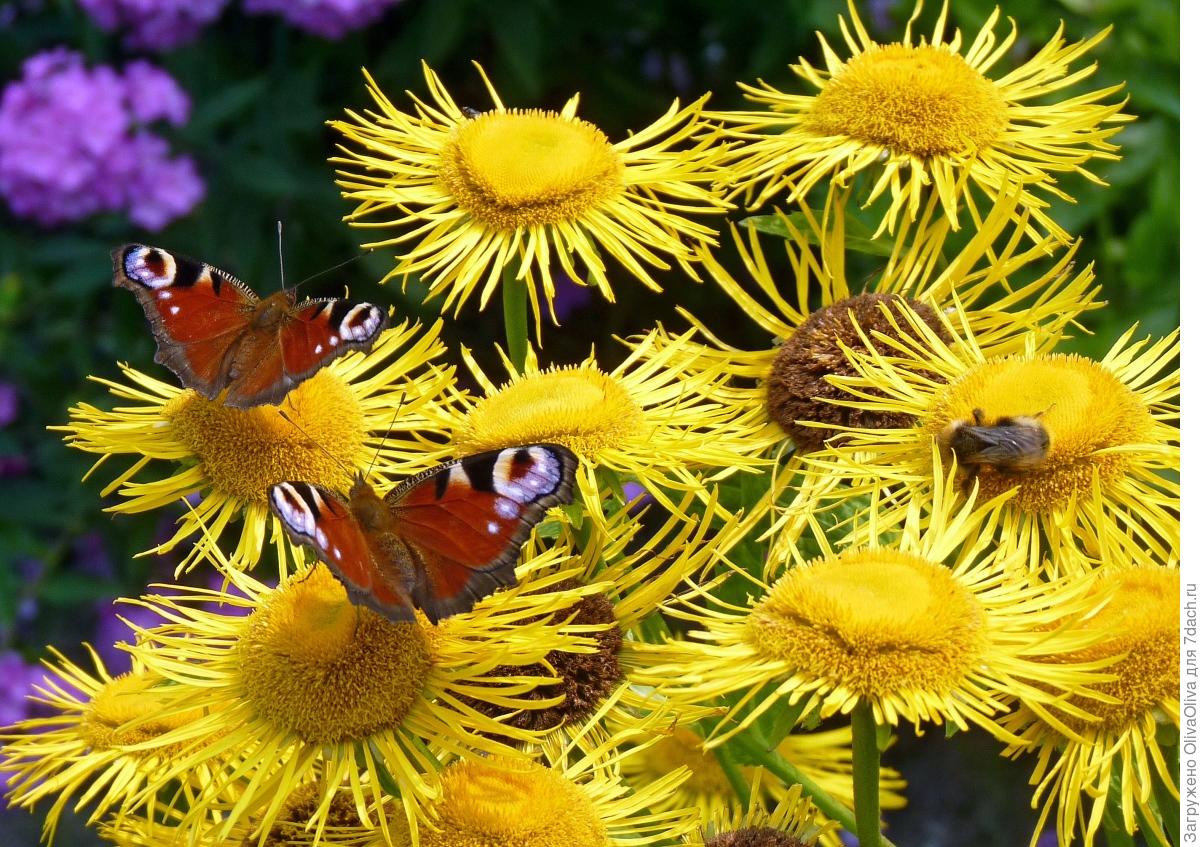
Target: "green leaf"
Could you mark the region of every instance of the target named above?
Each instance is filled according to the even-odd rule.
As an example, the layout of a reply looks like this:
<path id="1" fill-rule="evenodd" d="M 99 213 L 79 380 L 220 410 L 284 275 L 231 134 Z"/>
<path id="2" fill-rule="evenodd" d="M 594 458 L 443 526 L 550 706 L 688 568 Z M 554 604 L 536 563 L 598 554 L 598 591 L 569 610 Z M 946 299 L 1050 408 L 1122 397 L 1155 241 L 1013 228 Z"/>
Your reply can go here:
<path id="1" fill-rule="evenodd" d="M 871 237 L 872 232 L 865 224 L 848 215 L 845 219 L 844 241 L 846 250 L 875 256 L 890 257 L 894 245 L 893 241 L 885 235 L 876 239 Z M 791 233 L 787 225 L 780 219 L 780 214 L 752 216 L 744 219 L 739 224 L 779 237 L 790 238 Z M 804 238 L 815 244 L 821 243 L 821 235 L 812 228 L 805 217 L 799 213 L 789 213 L 786 217 L 798 233 Z M 814 216 L 819 220 L 821 216 L 820 210 L 814 210 Z"/>

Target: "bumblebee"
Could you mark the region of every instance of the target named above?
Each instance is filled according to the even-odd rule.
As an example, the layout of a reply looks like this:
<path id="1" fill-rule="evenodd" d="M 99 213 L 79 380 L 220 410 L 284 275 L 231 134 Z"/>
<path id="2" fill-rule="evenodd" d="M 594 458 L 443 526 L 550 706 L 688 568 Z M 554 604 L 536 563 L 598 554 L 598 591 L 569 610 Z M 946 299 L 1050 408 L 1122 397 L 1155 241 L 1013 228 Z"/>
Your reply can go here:
<path id="1" fill-rule="evenodd" d="M 1044 461 L 1050 446 L 1050 435 L 1040 421 L 1041 413 L 1034 416 L 1006 416 L 997 418 L 993 424 L 986 426 L 983 410 L 973 409 L 973 423 L 963 420 L 954 421 L 939 433 L 938 441 L 942 448 L 955 454 L 960 468 L 968 472 L 968 479 L 973 479 L 985 464 L 1004 474 L 1018 474 L 1035 470 Z"/>

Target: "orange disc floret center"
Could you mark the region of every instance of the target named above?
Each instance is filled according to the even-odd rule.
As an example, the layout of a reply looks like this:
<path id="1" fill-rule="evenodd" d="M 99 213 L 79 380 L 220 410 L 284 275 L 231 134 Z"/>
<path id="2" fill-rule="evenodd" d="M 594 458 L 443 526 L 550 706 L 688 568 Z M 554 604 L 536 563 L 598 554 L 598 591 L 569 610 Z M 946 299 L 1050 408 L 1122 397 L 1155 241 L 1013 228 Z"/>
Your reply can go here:
<path id="1" fill-rule="evenodd" d="M 440 778 L 441 794 L 436 803 L 437 828 L 420 826 L 420 847 L 601 847 L 611 843 L 594 803 L 585 790 L 559 773 L 529 761 L 495 759 L 488 762 L 473 760 L 460 761 L 443 771 Z M 399 844 L 410 845 L 407 827 L 393 826 L 392 836 Z"/>
<path id="2" fill-rule="evenodd" d="M 364 738 L 376 732 L 398 728 L 421 694 L 433 664 L 433 627 L 419 619 L 416 623 L 392 623 L 381 616 L 349 603 L 344 587 L 321 564 L 312 571 L 294 578 L 266 597 L 261 605 L 249 618 L 237 646 L 237 665 L 245 696 L 259 717 L 312 743 L 333 743 Z"/>
<path id="3" fill-rule="evenodd" d="M 996 85 L 970 66 L 962 57 L 942 47 L 894 44 L 872 47 L 848 61 L 829 81 L 815 100 L 810 117 L 811 129 L 826 135 L 842 135 L 896 152 L 924 158 L 966 153 L 989 147 L 1007 126 L 1006 105 Z"/>
<path id="4" fill-rule="evenodd" d="M 645 413 L 616 378 L 593 367 L 573 367 L 537 372 L 519 377 L 498 392 L 479 401 L 467 415 L 464 423 L 455 436 L 456 446 L 461 455 L 523 444 L 546 442 L 561 444 L 586 459 L 592 459 L 603 449 L 619 449 L 645 430 Z"/>
<path id="5" fill-rule="evenodd" d="M 199 710 L 180 711 L 172 708 L 169 685 L 161 678 L 147 674 L 129 673 L 110 679 L 93 697 L 85 709 L 79 732 L 92 748 L 102 750 L 117 746 L 144 743 L 182 726 L 201 715 Z"/>
<path id="6" fill-rule="evenodd" d="M 1120 452 L 1108 452 L 1113 448 L 1144 443 L 1151 437 L 1154 422 L 1145 403 L 1113 373 L 1095 361 L 1077 355 L 1052 354 L 1033 358 L 1015 357 L 981 363 L 950 385 L 936 401 L 926 423 L 926 431 L 936 435 L 955 421 L 971 421 L 976 408 L 982 412 L 985 426 L 1003 417 L 1034 417 L 1046 430 L 1051 441 L 1045 457 L 1036 468 L 1011 473 L 984 464 L 978 467 L 981 501 L 1021 485 L 1012 507 L 1025 511 L 1043 513 L 1058 511 L 1090 490 L 1095 473 L 1104 487 L 1116 483 L 1127 471 L 1129 459 Z"/>
<path id="7" fill-rule="evenodd" d="M 268 487 L 288 480 L 301 480 L 343 491 L 349 482 L 346 469 L 355 468 L 365 435 L 364 415 L 359 404 L 346 382 L 325 368 L 292 390 L 279 406 L 261 406 L 248 409 L 232 408 L 188 390 L 167 404 L 162 413 L 173 434 L 198 459 L 208 480 L 217 491 L 247 502 L 265 502 Z"/>
<path id="8" fill-rule="evenodd" d="M 1115 663 L 1104 668 L 1102 672 L 1116 676 L 1113 681 L 1091 684 L 1090 688 L 1117 701 L 1102 702 L 1094 698 L 1077 695 L 1071 698 L 1073 703 L 1099 719 L 1099 723 L 1084 721 L 1072 715 L 1059 715 L 1067 724 L 1078 731 L 1125 732 L 1166 701 L 1179 695 L 1180 610 L 1179 605 L 1180 578 L 1178 569 L 1145 567 L 1124 569 L 1108 573 L 1096 590 L 1110 592 L 1108 603 L 1096 614 L 1082 621 L 1079 626 L 1088 631 L 1105 633 L 1104 639 L 1085 649 L 1051 659 L 1067 662 L 1091 662 L 1118 657 Z"/>
<path id="9" fill-rule="evenodd" d="M 618 154 L 598 128 L 587 122 L 548 111 L 493 111 L 461 124 L 442 152 L 441 179 L 458 205 L 491 229 L 506 230 L 537 227 L 578 218 L 621 190 L 622 164 Z"/>
<path id="10" fill-rule="evenodd" d="M 786 662 L 795 677 L 822 681 L 871 700 L 917 689 L 943 695 L 955 690 L 978 664 L 989 646 L 984 610 L 979 600 L 954 578 L 947 567 L 898 550 L 857 550 L 788 571 L 750 612 L 747 624 L 748 640 L 764 656 Z"/>

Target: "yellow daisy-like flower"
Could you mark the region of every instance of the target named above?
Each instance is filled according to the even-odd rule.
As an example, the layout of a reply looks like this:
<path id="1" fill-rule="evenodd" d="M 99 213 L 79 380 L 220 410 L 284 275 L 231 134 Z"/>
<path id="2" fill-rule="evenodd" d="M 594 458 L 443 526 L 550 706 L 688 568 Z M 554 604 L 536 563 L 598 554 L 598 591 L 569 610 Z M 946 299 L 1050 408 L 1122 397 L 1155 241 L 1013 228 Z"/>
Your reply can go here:
<path id="1" fill-rule="evenodd" d="M 786 215 L 776 218 L 791 272 L 787 281 L 778 281 L 757 227 L 745 234 L 731 226 L 731 235 L 745 271 L 736 273 L 709 250 L 701 250 L 701 261 L 709 276 L 770 339 L 783 341 L 759 350 L 743 350 L 726 344 L 694 317 L 685 313 L 706 343 L 685 344 L 682 349 L 697 357 L 698 366 L 716 367 L 739 378 L 739 382 L 718 386 L 716 396 L 736 407 L 757 410 L 761 439 L 747 448 L 772 449 L 789 438 L 800 453 L 818 448 L 844 426 L 889 427 L 909 425 L 911 418 L 865 410 L 847 393 L 828 382 L 827 376 L 854 375 L 842 348 L 863 351 L 872 332 L 896 333 L 881 307 L 904 301 L 925 324 L 948 340 L 941 321 L 966 328 L 979 348 L 991 355 L 1022 351 L 1030 330 L 1047 344 L 1061 337 L 1082 312 L 1099 307 L 1092 266 L 1073 269 L 1078 241 L 1039 270 L 1036 278 L 1017 286 L 1012 283 L 1047 257 L 1048 241 L 1022 250 L 1022 226 L 1008 230 L 1012 218 L 1023 219 L 1013 195 L 1000 198 L 971 240 L 954 254 L 943 258 L 950 226 L 929 201 L 917 222 L 903 221 L 885 266 L 864 294 L 861 281 L 849 278 L 845 212 L 847 191 L 834 191 L 823 214 L 801 203 L 796 218 L 813 236 L 806 236 Z M 659 334 L 658 346 L 675 342 L 673 335 Z"/>
<path id="2" fill-rule="evenodd" d="M 573 766 L 553 768 L 523 759 L 459 761 L 441 773 L 438 780 L 439 795 L 432 808 L 434 820 L 418 829 L 419 836 L 411 838 L 393 828 L 391 843 L 400 847 L 481 847 L 497 843 L 512 847 L 608 847 L 658 844 L 694 826 L 694 809 L 661 814 L 647 812 L 645 807 L 670 793 L 687 775 L 682 769 L 640 790 L 630 790 L 615 776 L 605 773 L 586 757 Z M 371 847 L 383 847 L 387 842 L 379 837 Z"/>
<path id="3" fill-rule="evenodd" d="M 766 85 L 741 85 L 749 100 L 765 104 L 770 111 L 714 114 L 726 124 L 724 135 L 746 141 L 729 154 L 735 194 L 752 194 L 754 207 L 785 190 L 789 201 L 798 200 L 823 181 L 846 184 L 864 170 L 876 173 L 867 203 L 885 194 L 890 202 L 879 228 L 892 231 L 901 217 L 916 217 L 927 185 L 956 229 L 960 200 L 970 203 L 970 185 L 994 200 L 1017 182 L 1020 200 L 1038 225 L 1062 241 L 1067 233 L 1046 214 L 1047 196 L 1071 199 L 1057 186 L 1054 173 L 1074 172 L 1103 185 L 1085 166 L 1091 159 L 1116 159 L 1116 146 L 1106 141 L 1133 117 L 1119 113 L 1122 103 L 1105 102 L 1122 88 L 1114 86 L 1039 105 L 1030 102 L 1056 94 L 1093 74 L 1096 64 L 1072 71 L 1069 67 L 1107 36 L 1109 29 L 1074 45 L 1064 40 L 1061 23 L 1054 37 L 1025 63 L 995 80 L 986 75 L 1018 39 L 1015 27 L 1000 41 L 993 32 L 1001 12 L 997 7 L 967 49 L 957 28 L 947 37 L 948 2 L 944 3 L 929 39 L 914 40 L 912 29 L 923 4 L 917 1 L 902 42 L 883 45 L 873 41 L 850 0 L 850 25 L 840 19 L 850 58 L 842 60 L 819 33 L 828 70 L 819 70 L 802 58 L 791 69 L 816 89 L 816 95 L 789 94 Z"/>
<path id="4" fill-rule="evenodd" d="M 2 771 L 7 772 L 9 804 L 29 808 L 45 798 L 54 798 L 43 823 L 46 841 L 52 840 L 61 813 L 74 801 L 75 812 L 93 804 L 87 823 L 98 821 L 110 808 L 125 814 L 154 814 L 158 799 L 144 793 L 145 787 L 171 768 L 171 757 L 180 753 L 181 745 L 156 742 L 201 715 L 194 706 L 171 699 L 168 680 L 146 669 L 136 658 L 131 671 L 113 678 L 106 670 L 97 653 L 87 647 L 95 672 L 88 671 L 51 648 L 56 661 L 45 663 L 50 673 L 35 689 L 33 699 L 55 713 L 50 716 L 29 718 L 5 729 L 0 737 L 4 742 Z M 184 791 L 209 779 L 210 767 L 199 767 L 183 782 Z"/>
<path id="5" fill-rule="evenodd" d="M 975 508 L 974 495 L 958 510 L 953 493 L 942 488 L 932 498 L 928 518 L 912 503 L 895 541 L 870 536 L 863 544 L 835 553 L 828 537 L 815 528 L 821 557 L 798 562 L 770 584 L 758 583 L 763 595 L 746 607 L 721 601 L 701 586 L 697 594 L 708 603 L 683 602 L 674 614 L 703 627 L 691 631 L 692 640 L 673 642 L 659 649 L 664 663 L 634 680 L 663 687 L 665 695 L 695 702 L 715 702 L 723 696 L 730 707 L 705 744 L 711 748 L 740 731 L 781 700 L 798 707 L 798 721 L 813 713 L 822 718 L 868 705 L 876 723 L 950 723 L 964 730 L 973 723 L 1006 740 L 1014 740 L 994 719 L 1007 708 L 1003 698 L 1019 694 L 1037 709 L 1090 681 L 1099 662 L 1049 665 L 1037 660 L 1049 650 L 1074 650 L 1089 643 L 1087 635 L 1060 628 L 1046 631 L 1059 620 L 1090 611 L 1095 604 L 1080 581 L 1047 581 L 1007 574 L 990 537 L 1003 504 L 996 501 Z"/>
<path id="6" fill-rule="evenodd" d="M 773 792 L 757 779 L 751 784 L 750 803 L 745 810 L 735 800 L 702 815 L 702 825 L 680 842 L 680 847 L 771 847 L 813 847 L 819 842 L 823 844 L 842 844 L 829 826 L 821 824 L 817 811 L 809 798 L 805 797 L 797 785 L 784 792 Z M 772 811 L 767 811 L 767 797 L 773 802 Z"/>
<path id="7" fill-rule="evenodd" d="M 215 832 L 195 833 L 182 825 L 184 810 L 196 801 L 193 797 L 178 807 L 164 808 L 156 816 L 114 815 L 100 825 L 99 832 L 105 840 L 121 847 L 245 847 L 259 843 L 251 834 L 257 828 L 253 819 L 234 827 L 228 837 L 219 837 Z M 306 831 L 309 821 L 323 803 L 320 783 L 308 781 L 291 790 L 263 841 L 263 847 L 292 847 L 313 842 L 312 835 Z M 332 795 L 324 815 L 326 822 L 325 832 L 335 837 L 349 831 L 361 831 L 362 827 L 352 791 L 345 789 Z"/>
<path id="8" fill-rule="evenodd" d="M 874 413 L 909 416 L 913 425 L 899 428 L 845 428 L 840 440 L 808 458 L 811 466 L 846 480 L 839 497 L 871 491 L 881 481 L 892 488 L 895 503 L 924 498 L 941 483 L 933 465 L 938 453 L 957 455 L 962 489 L 978 483 L 982 500 L 1010 491 L 1000 531 L 1000 545 L 1025 552 L 1029 569 L 1041 567 L 1044 536 L 1055 568 L 1068 569 L 1076 557 L 1058 555 L 1058 551 L 1088 545 L 1093 556 L 1107 549 L 1141 545 L 1163 561 L 1178 553 L 1178 484 L 1162 472 L 1178 471 L 1178 332 L 1157 341 L 1130 341 L 1137 327 L 1131 328 L 1100 361 L 1039 349 L 1031 336 L 1022 354 L 991 358 L 967 336 L 947 344 L 935 333 L 919 326 L 906 335 L 877 336 L 866 352 L 846 351 L 856 376 L 830 377 L 859 406 Z M 1005 446 L 1002 458 L 981 452 L 998 437 Z"/>
<path id="9" fill-rule="evenodd" d="M 687 351 L 688 335 L 665 344 L 653 331 L 615 369 L 602 371 L 592 355 L 577 365 L 538 369 L 536 358 L 530 349 L 523 375 L 501 354 L 510 381 L 499 387 L 485 374 L 468 350 L 463 353 L 467 368 L 483 389 L 483 396 L 459 394 L 454 403 L 431 406 L 427 413 L 437 416 L 436 427 L 450 430 L 453 454 L 460 456 L 520 444 L 551 442 L 566 446 L 580 458 L 577 476 L 586 512 L 603 522 L 602 477 L 608 472 L 638 481 L 658 502 L 675 509 L 665 489 L 708 495 L 695 470 L 712 469 L 711 479 L 720 479 L 737 470 L 753 470 L 764 463 L 744 454 L 738 439 L 755 412 L 711 401 L 708 394 L 728 378 L 716 365 L 698 365 Z"/>
<path id="10" fill-rule="evenodd" d="M 640 748 L 622 763 L 622 776 L 635 788 L 659 778 L 680 766 L 686 766 L 690 773 L 688 780 L 662 802 L 662 809 L 697 807 L 702 820 L 712 820 L 719 812 L 737 801 L 736 794 L 714 753 L 704 749 L 704 739 L 696 732 L 682 725 L 653 743 Z M 851 731 L 849 726 L 835 729 L 789 735 L 775 748 L 780 755 L 845 807 L 853 810 Z M 906 801 L 901 793 L 907 784 L 893 768 L 883 767 L 880 772 L 880 807 L 885 810 L 903 808 Z M 781 780 L 761 767 L 737 766 L 747 784 L 760 779 L 763 794 L 777 803 L 783 802 L 788 789 Z M 842 847 L 835 828 L 828 828 L 818 838 L 825 847 Z M 821 826 L 828 820 L 819 810 L 814 810 L 814 821 Z"/>
<path id="11" fill-rule="evenodd" d="M 429 807 L 430 815 L 413 832 L 394 823 L 386 832 L 368 830 L 340 835 L 330 843 L 380 847 L 614 847 L 659 844 L 678 837 L 696 825 L 695 809 L 649 812 L 688 777 L 683 767 L 652 782 L 632 790 L 621 782 L 616 765 L 625 754 L 617 749 L 630 735 L 628 731 L 606 743 L 602 749 L 580 756 L 570 747 L 544 763 L 509 756 L 457 761 L 428 779 L 435 796 Z"/>
<path id="12" fill-rule="evenodd" d="M 676 101 L 662 119 L 614 144 L 596 126 L 577 117 L 578 94 L 560 112 L 506 108 L 481 68 L 476 64 L 494 104 L 490 110 L 468 117 L 427 65 L 423 72 L 434 101 L 429 105 L 412 95 L 416 115 L 400 112 L 368 75 L 368 89 L 381 113 L 348 113 L 351 120 L 331 124 L 362 150 L 340 145 L 338 185 L 359 205 L 348 218 L 355 225 L 402 231 L 365 247 L 407 245 L 390 276 L 423 274 L 433 293 L 449 290 L 444 309 L 460 308 L 481 283 L 481 308 L 488 301 L 508 266 L 536 303 L 539 287 L 550 304 L 555 293 L 551 270 L 560 266 L 576 284 L 594 284 L 609 301 L 615 300 L 604 253 L 654 291 L 662 290 L 650 271 L 668 268 L 663 255 L 686 268 L 696 242 L 716 242 L 716 231 L 690 220 L 686 215 L 720 213 L 729 207 L 707 186 L 715 176 L 713 140 L 697 140 L 703 100 L 681 109 Z"/>
<path id="13" fill-rule="evenodd" d="M 677 513 L 671 514 L 654 530 L 628 515 L 637 506 L 633 502 L 600 523 L 584 527 L 582 542 L 567 544 L 578 549 L 570 561 L 579 571 L 578 581 L 596 590 L 557 614 L 550 622 L 555 625 L 565 622 L 594 626 L 595 653 L 553 652 L 537 667 L 499 667 L 493 672 L 501 676 L 547 676 L 555 679 L 521 698 L 526 700 L 561 699 L 557 706 L 512 713 L 508 725 L 550 732 L 542 747 L 559 750 L 575 745 L 587 750 L 600 749 L 613 734 L 631 728 L 644 732 L 668 732 L 670 726 L 705 714 L 708 710 L 673 704 L 657 693 L 631 685 L 629 678 L 656 660 L 642 648 L 653 616 L 679 585 L 722 559 L 743 533 L 736 520 L 717 522 L 715 500 L 697 515 L 686 515 L 694 507 L 694 496 L 684 496 Z M 487 715 L 501 711 L 484 703 L 476 706 Z"/>
<path id="14" fill-rule="evenodd" d="M 102 496 L 115 491 L 125 499 L 107 511 L 132 514 L 175 504 L 182 498 L 199 495 L 199 504 L 179 519 L 180 527 L 170 539 L 148 552 L 168 552 L 207 525 L 208 531 L 188 554 L 185 565 L 208 553 L 214 539 L 239 518 L 243 524 L 231 558 L 241 568 L 258 562 L 270 528 L 282 572 L 288 541 L 268 509 L 266 493 L 271 484 L 298 479 L 342 491 L 348 490 L 353 474 L 375 460 L 378 469 L 406 475 L 437 462 L 438 436 L 429 431 L 430 418 L 420 412 L 452 383 L 454 370 L 435 362 L 443 352 L 438 321 L 427 332 L 415 323 L 386 330 L 370 352 L 350 352 L 289 393 L 280 406 L 234 409 L 122 365 L 127 383 L 99 379 L 117 398 L 134 403 L 106 411 L 82 402 L 71 409 L 65 440 L 70 446 L 100 456 L 89 475 L 114 456 L 136 456 L 136 460 L 103 489 Z M 144 467 L 174 462 L 175 468 L 149 482 L 136 479 Z"/>
<path id="15" fill-rule="evenodd" d="M 1130 835 L 1142 827 L 1153 830 L 1160 844 L 1170 843 L 1157 822 L 1168 810 L 1155 804 L 1159 789 L 1179 804 L 1178 761 L 1169 761 L 1160 743 L 1160 728 L 1171 727 L 1177 734 L 1180 724 L 1180 575 L 1177 568 L 1146 564 L 1144 555 L 1141 567 L 1106 565 L 1099 570 L 1094 592 L 1110 599 L 1099 613 L 1078 623 L 1078 627 L 1102 635 L 1102 640 L 1078 651 L 1047 654 L 1040 660 L 1047 663 L 1107 660 L 1116 662 L 1105 670 L 1116 678 L 1093 687 L 1108 700 L 1070 698 L 1097 719 L 1088 722 L 1050 707 L 1055 716 L 1072 731 L 1068 734 L 1047 722 L 1037 712 L 1023 707 L 1000 721 L 1021 740 L 1003 751 L 1007 757 L 1033 752 L 1038 762 L 1030 783 L 1038 785 L 1033 802 L 1044 805 L 1031 844 L 1055 810 L 1059 844 L 1069 847 L 1079 832 L 1086 847 L 1091 847 L 1105 813 L 1118 809 L 1119 823 Z M 1110 801 L 1113 793 L 1120 795 L 1117 804 Z"/>
<path id="16" fill-rule="evenodd" d="M 469 612 L 447 618 L 435 627 L 420 616 L 415 623 L 393 623 L 348 601 L 344 587 L 322 566 L 290 578 L 274 590 L 223 561 L 214 562 L 236 591 L 193 590 L 182 595 L 148 597 L 139 602 L 161 614 L 164 624 L 140 631 L 134 653 L 148 670 L 171 680 L 169 703 L 188 705 L 195 716 L 156 738 L 151 746 L 177 749 L 168 766 L 143 788 L 147 796 L 215 761 L 202 793 L 181 821 L 184 827 L 222 839 L 253 816 L 257 832 L 272 827 L 297 779 L 319 772 L 323 795 L 310 823 L 317 838 L 326 824 L 329 806 L 338 787 L 349 784 L 357 808 L 367 823 L 384 826 L 384 797 L 395 795 L 406 826 L 415 826 L 421 807 L 435 796 L 422 775 L 450 757 L 513 753 L 498 737 L 532 745 L 539 735 L 482 713 L 467 701 L 512 708 L 531 708 L 520 696 L 549 681 L 545 676 L 492 675 L 498 665 L 535 665 L 551 651 L 593 650 L 579 633 L 594 631 L 585 625 L 545 626 L 545 620 L 590 591 L 585 585 L 564 593 L 548 590 L 565 576 L 576 575 L 557 547 L 523 564 L 524 585 L 490 595 Z M 235 613 L 204 608 L 215 601 Z M 235 804 L 222 800 L 227 792 L 238 795 Z"/>

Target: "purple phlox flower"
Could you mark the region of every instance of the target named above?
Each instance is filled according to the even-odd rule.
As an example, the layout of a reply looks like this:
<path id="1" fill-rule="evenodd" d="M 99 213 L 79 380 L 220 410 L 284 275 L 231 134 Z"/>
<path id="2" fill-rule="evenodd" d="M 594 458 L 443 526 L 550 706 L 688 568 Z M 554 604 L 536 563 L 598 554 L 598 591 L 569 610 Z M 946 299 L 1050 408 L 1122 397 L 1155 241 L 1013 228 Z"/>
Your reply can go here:
<path id="1" fill-rule="evenodd" d="M 0 726 L 9 726 L 28 717 L 32 705 L 26 697 L 33 692 L 33 685 L 42 681 L 45 672 L 39 665 L 26 663 L 19 653 L 12 651 L 0 652 Z"/>
<path id="2" fill-rule="evenodd" d="M 133 643 L 136 639 L 136 634 L 126 621 L 144 628 L 150 628 L 162 622 L 163 618 L 150 608 L 132 603 L 119 603 L 109 600 L 98 604 L 99 621 L 95 633 L 95 648 L 109 673 L 115 675 L 129 671 L 132 665 L 129 654 L 116 645 L 124 643 Z"/>
<path id="3" fill-rule="evenodd" d="M 631 503 L 630 514 L 636 514 L 648 508 L 653 502 L 646 488 L 638 483 L 634 482 L 627 482 L 622 484 L 623 495 L 627 503 Z"/>
<path id="4" fill-rule="evenodd" d="M 114 567 L 104 542 L 103 536 L 97 532 L 88 532 L 75 539 L 73 543 L 73 567 L 80 574 L 94 577 L 98 580 L 105 581 L 111 581 L 114 577 Z"/>
<path id="5" fill-rule="evenodd" d="M 120 31 L 127 46 L 140 49 L 159 51 L 171 49 L 194 39 L 200 30 L 220 16 L 228 0 L 80 0 L 80 4 L 98 26 L 109 32 Z"/>
<path id="6" fill-rule="evenodd" d="M 395 5 L 400 0 L 245 0 L 244 7 L 247 13 L 278 13 L 294 26 L 329 39 L 341 38 L 349 31 L 362 28 L 378 20 L 390 6 Z"/>
<path id="7" fill-rule="evenodd" d="M 568 320 L 572 313 L 587 307 L 592 303 L 595 289 L 590 286 L 584 286 L 572 281 L 564 274 L 555 279 L 555 289 L 553 299 L 553 315 L 560 323 Z M 543 317 L 551 317 L 551 312 L 550 304 L 543 300 L 539 300 L 539 306 Z"/>
<path id="8" fill-rule="evenodd" d="M 22 79 L 9 83 L 0 95 L 0 193 L 15 214 L 51 226 L 102 212 L 122 212 L 146 229 L 157 229 L 189 211 L 203 196 L 204 186 L 190 157 L 171 157 L 167 142 L 147 128 L 149 122 L 162 120 L 177 126 L 186 121 L 191 107 L 187 95 L 167 73 L 143 61 L 131 63 L 122 74 L 110 66 L 86 67 L 80 54 L 59 47 L 35 55 L 24 62 Z"/>

